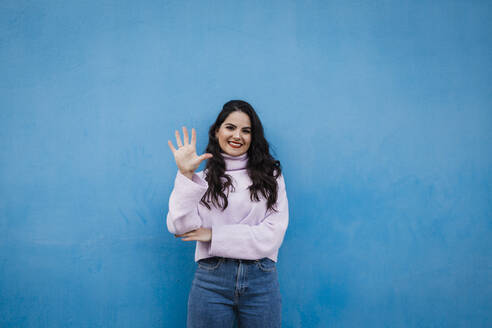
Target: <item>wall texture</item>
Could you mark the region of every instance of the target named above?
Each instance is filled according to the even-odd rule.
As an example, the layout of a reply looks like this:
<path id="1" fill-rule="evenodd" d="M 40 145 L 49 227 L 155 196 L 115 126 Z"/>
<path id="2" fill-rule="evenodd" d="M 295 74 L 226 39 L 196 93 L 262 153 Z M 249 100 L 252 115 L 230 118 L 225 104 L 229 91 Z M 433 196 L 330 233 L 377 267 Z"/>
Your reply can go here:
<path id="1" fill-rule="evenodd" d="M 166 229 L 165 216 L 177 166 L 166 143 L 183 124 L 197 129 L 199 153 L 206 147 L 207 130 L 224 103 L 231 99 L 246 99 L 257 109 L 276 157 L 283 165 L 290 206 L 290 223 L 279 257 L 278 267 L 283 300 L 283 327 L 491 327 L 492 319 L 492 4 L 487 1 L 11 1 L 0 2 L 0 327 L 184 327 L 187 296 L 195 268 L 193 243 L 175 239 Z"/>

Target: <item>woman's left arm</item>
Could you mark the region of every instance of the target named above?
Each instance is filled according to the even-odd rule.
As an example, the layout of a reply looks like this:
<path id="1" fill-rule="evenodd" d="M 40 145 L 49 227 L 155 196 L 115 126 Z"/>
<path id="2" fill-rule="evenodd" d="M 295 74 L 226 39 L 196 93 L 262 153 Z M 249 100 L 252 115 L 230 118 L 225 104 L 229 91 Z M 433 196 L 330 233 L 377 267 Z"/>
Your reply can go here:
<path id="1" fill-rule="evenodd" d="M 289 220 L 288 202 L 283 174 L 277 178 L 278 184 L 278 196 L 276 206 L 277 212 L 272 211 L 268 211 L 269 213 L 261 223 L 257 225 L 237 224 L 217 226 L 212 226 L 212 234 L 210 251 L 210 255 L 223 257 L 247 259 L 258 259 L 270 256 L 278 250 L 282 244 Z"/>

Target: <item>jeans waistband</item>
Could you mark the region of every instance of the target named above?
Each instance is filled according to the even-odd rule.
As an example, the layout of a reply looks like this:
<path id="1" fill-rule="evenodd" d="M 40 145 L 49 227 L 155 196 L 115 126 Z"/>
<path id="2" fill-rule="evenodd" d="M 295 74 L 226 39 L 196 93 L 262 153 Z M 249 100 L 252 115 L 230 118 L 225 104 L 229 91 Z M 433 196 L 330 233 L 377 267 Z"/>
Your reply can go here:
<path id="1" fill-rule="evenodd" d="M 255 263 L 260 261 L 260 259 L 253 260 L 245 259 L 237 259 L 233 258 L 221 257 L 216 256 L 216 258 L 221 259 L 223 259 L 225 261 L 237 262 L 242 263 Z"/>

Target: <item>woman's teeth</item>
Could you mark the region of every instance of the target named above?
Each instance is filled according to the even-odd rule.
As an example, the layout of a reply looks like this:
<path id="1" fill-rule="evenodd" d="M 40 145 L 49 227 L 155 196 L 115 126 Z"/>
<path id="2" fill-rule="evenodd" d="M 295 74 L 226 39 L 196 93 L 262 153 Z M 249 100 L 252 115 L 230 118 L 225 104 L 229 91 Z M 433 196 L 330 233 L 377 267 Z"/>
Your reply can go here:
<path id="1" fill-rule="evenodd" d="M 237 148 L 241 147 L 241 144 L 240 143 L 230 142 L 229 143 L 232 147 Z"/>

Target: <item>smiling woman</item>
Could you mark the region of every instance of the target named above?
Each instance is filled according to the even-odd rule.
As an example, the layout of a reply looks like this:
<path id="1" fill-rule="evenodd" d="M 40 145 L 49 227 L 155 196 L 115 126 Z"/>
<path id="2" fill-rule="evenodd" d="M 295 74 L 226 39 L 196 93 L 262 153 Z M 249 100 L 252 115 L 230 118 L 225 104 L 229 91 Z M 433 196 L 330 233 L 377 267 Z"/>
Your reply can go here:
<path id="1" fill-rule="evenodd" d="M 231 113 L 221 125 L 219 129 L 216 133 L 216 138 L 218 139 L 220 147 L 224 150 L 224 152 L 232 156 L 238 156 L 247 152 L 251 142 L 251 123 L 248 115 L 242 112 L 237 111 Z"/>
<path id="2" fill-rule="evenodd" d="M 196 241 L 195 260 L 198 264 L 188 299 L 187 327 L 231 327 L 236 315 L 241 325 L 256 327 L 281 327 L 281 300 L 276 265 L 278 254 L 289 222 L 287 194 L 280 163 L 271 156 L 268 143 L 264 137 L 262 124 L 250 103 L 239 100 L 233 100 L 226 103 L 208 132 L 209 140 L 205 154 L 196 155 L 196 133 L 193 128 L 190 142 L 187 129 L 183 126 L 183 143 L 177 130 L 176 133 L 177 150 L 169 140 L 178 169 L 173 190 L 169 200 L 169 210 L 166 219 L 168 230 L 184 241 Z M 195 172 L 201 162 L 208 159 L 204 171 Z"/>

